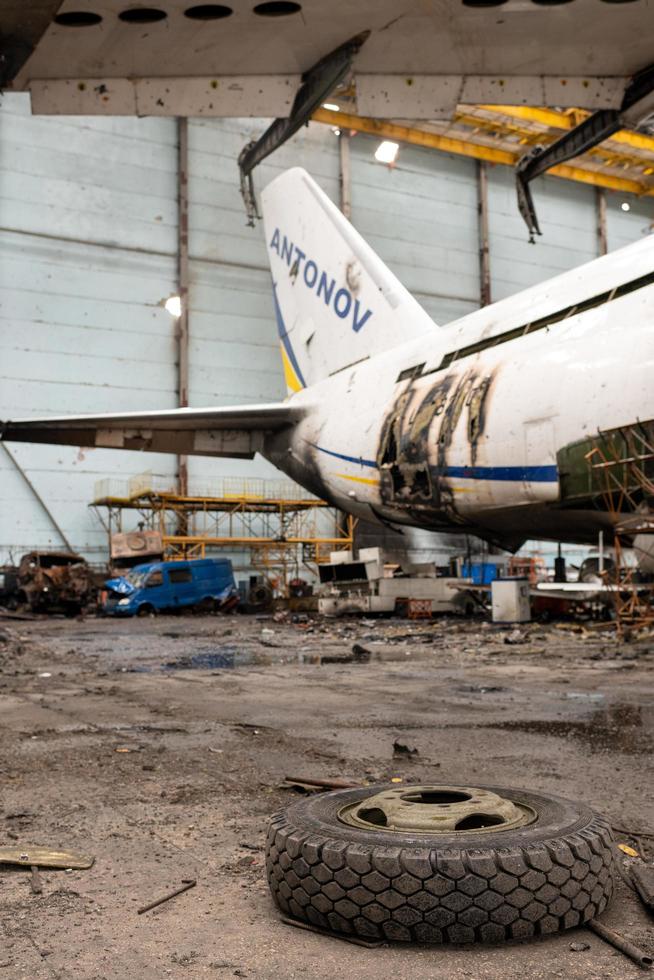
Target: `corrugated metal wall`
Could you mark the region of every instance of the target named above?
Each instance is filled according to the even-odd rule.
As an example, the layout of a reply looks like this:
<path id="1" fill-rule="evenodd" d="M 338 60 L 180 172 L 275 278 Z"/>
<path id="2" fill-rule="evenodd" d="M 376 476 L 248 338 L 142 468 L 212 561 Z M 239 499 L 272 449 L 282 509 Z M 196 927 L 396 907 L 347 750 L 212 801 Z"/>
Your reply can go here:
<path id="1" fill-rule="evenodd" d="M 177 202 L 177 124 L 175 120 L 31 117 L 24 96 L 8 95 L 0 108 L 0 417 L 172 407 L 176 404 L 175 322 L 163 308 L 164 299 L 176 292 Z M 263 130 L 258 120 L 196 121 L 189 125 L 190 258 L 190 404 L 195 405 L 274 401 L 284 395 L 262 230 L 247 228 L 239 191 L 236 158 L 245 142 Z M 351 139 L 352 220 L 440 325 L 473 310 L 480 303 L 476 162 L 403 145 L 394 169 L 374 161 L 375 138 L 360 135 Z M 517 213 L 511 172 L 489 167 L 490 248 L 493 298 L 497 299 L 593 257 L 598 251 L 594 189 L 551 179 L 538 181 L 534 190 L 545 235 L 536 246 L 528 246 L 525 228 Z M 151 470 L 164 481 L 174 481 L 174 457 L 10 444 L 9 449 L 73 547 L 97 562 L 106 556 L 106 535 L 88 507 L 97 480 Z M 62 543 L 53 523 L 6 452 L 0 450 L 0 559 L 33 547 L 56 547 Z M 256 178 L 259 187 L 289 165 L 304 165 L 338 201 L 338 140 L 329 128 L 311 124 L 261 167 Z M 608 194 L 609 249 L 646 235 L 652 221 L 652 203 L 631 200 L 628 214 L 620 210 L 621 197 Z M 279 476 L 265 461 L 242 462 L 192 458 L 190 462 L 190 485 L 204 485 L 222 475 Z"/>
<path id="2" fill-rule="evenodd" d="M 162 119 L 50 119 L 30 116 L 25 96 L 5 96 L 0 114 L 0 236 L 1 259 L 0 360 L 0 416 L 6 417 L 175 406 L 174 324 L 159 304 L 176 289 L 176 122 Z M 71 448 L 12 444 L 7 448 L 23 469 L 72 545 L 97 560 L 106 553 L 106 535 L 88 510 L 96 480 L 122 472 L 129 474 L 149 467 L 168 477 L 175 460 L 164 456 L 151 457 L 146 464 L 137 454 L 95 450 L 84 453 Z M 15 556 L 30 546 L 55 547 L 63 544 L 54 526 L 4 451 L 0 453 L 0 477 L 3 486 L 0 531 L 3 555 L 11 550 Z"/>

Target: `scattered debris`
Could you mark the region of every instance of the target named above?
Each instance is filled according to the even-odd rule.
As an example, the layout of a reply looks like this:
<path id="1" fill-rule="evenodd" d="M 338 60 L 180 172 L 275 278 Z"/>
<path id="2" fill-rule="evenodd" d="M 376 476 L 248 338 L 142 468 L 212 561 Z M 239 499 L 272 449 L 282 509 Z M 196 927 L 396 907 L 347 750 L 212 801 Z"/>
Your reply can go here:
<path id="1" fill-rule="evenodd" d="M 624 853 L 628 856 L 633 858 L 637 858 L 641 855 L 633 848 L 623 843 L 620 843 L 616 846 Z"/>
<path id="2" fill-rule="evenodd" d="M 276 648 L 281 645 L 274 640 L 275 635 L 275 631 L 266 627 L 261 630 L 260 641 L 261 645 L 272 648 Z"/>
<path id="3" fill-rule="evenodd" d="M 194 879 L 182 879 L 182 885 L 177 889 L 144 906 L 137 909 L 137 914 L 141 915 L 170 900 L 180 894 L 196 886 L 198 880 Z"/>
<path id="4" fill-rule="evenodd" d="M 405 756 L 410 757 L 418 755 L 420 753 L 416 747 L 412 748 L 396 740 L 393 743 L 393 756 Z"/>
<path id="5" fill-rule="evenodd" d="M 352 646 L 353 662 L 358 663 L 369 663 L 371 659 L 372 655 L 371 651 L 357 643 Z"/>
<path id="6" fill-rule="evenodd" d="M 518 645 L 527 643 L 529 639 L 528 635 L 523 633 L 519 630 L 516 629 L 504 636 L 503 641 L 505 645 Z"/>
<path id="7" fill-rule="evenodd" d="M 285 776 L 284 781 L 284 785 L 307 792 L 317 792 L 331 790 L 354 788 L 360 788 L 363 784 L 360 782 L 349 781 L 338 779 L 318 779 L 307 777 L 301 777 Z"/>
<path id="8" fill-rule="evenodd" d="M 3 846 L 0 849 L 0 864 L 9 864 L 27 867 L 37 866 L 64 869 L 89 869 L 93 864 L 95 859 L 93 856 L 41 847 L 20 848 Z"/>
<path id="9" fill-rule="evenodd" d="M 33 894 L 41 894 L 43 890 L 42 881 L 39 873 L 39 869 L 37 865 L 31 865 L 31 878 L 30 880 L 31 890 Z"/>
<path id="10" fill-rule="evenodd" d="M 482 694 L 507 692 L 508 688 L 498 685 L 489 685 L 483 686 L 470 684 L 468 685 L 460 685 L 455 689 L 461 693 L 478 693 Z"/>
<path id="11" fill-rule="evenodd" d="M 654 839 L 654 833 L 642 831 L 635 831 L 615 826 L 611 827 L 615 832 L 623 834 L 634 839 L 638 839 L 642 838 L 647 839 Z"/>
<path id="12" fill-rule="evenodd" d="M 569 949 L 574 952 L 579 952 L 586 951 L 590 948 L 590 944 L 586 942 L 573 942 L 569 944 Z"/>
<path id="13" fill-rule="evenodd" d="M 654 958 L 649 954 L 632 943 L 596 919 L 592 919 L 587 923 L 587 927 L 606 942 L 622 952 L 633 961 L 644 968 L 650 968 L 654 962 Z"/>

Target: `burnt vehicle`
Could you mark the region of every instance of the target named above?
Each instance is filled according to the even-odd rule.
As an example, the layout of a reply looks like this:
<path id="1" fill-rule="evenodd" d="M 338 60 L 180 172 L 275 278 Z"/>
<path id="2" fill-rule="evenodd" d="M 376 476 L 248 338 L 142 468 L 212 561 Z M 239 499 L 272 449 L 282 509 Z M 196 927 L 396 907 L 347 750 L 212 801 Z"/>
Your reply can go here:
<path id="1" fill-rule="evenodd" d="M 11 609 L 15 608 L 18 602 L 17 596 L 18 590 L 17 568 L 13 565 L 0 566 L 0 606 Z"/>
<path id="2" fill-rule="evenodd" d="M 70 615 L 75 615 L 94 598 L 95 590 L 93 574 L 84 558 L 72 552 L 52 552 L 32 551 L 22 557 L 18 567 L 17 577 L 18 601 L 29 606 L 32 612 L 63 612 Z"/>

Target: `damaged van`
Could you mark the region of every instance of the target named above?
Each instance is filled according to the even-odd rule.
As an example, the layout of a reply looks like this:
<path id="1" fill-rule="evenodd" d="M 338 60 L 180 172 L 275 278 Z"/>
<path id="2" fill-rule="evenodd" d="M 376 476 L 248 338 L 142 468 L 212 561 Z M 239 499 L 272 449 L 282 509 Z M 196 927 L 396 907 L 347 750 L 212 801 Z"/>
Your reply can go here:
<path id="1" fill-rule="evenodd" d="M 106 596 L 103 603 L 103 611 L 110 615 L 143 616 L 186 608 L 195 608 L 204 612 L 227 611 L 238 603 L 238 595 L 231 563 L 228 559 L 199 559 L 184 561 L 156 562 L 134 566 L 126 575 L 105 581 Z"/>

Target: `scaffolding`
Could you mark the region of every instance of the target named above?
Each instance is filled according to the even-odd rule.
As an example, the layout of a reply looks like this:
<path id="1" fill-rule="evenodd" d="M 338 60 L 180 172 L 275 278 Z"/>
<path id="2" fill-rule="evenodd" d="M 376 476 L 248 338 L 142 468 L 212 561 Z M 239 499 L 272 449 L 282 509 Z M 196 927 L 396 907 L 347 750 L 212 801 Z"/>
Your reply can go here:
<path id="1" fill-rule="evenodd" d="M 651 627 L 654 623 L 654 585 L 639 581 L 639 570 L 625 561 L 625 550 L 641 535 L 654 536 L 654 519 L 651 508 L 654 497 L 654 422 L 635 424 L 600 433 L 591 440 L 591 448 L 585 456 L 590 469 L 591 485 L 599 491 L 603 508 L 608 512 L 614 535 L 614 570 L 603 575 L 610 588 L 615 608 L 617 634 L 623 637 L 635 630 Z M 650 557 L 652 549 L 649 545 L 644 551 Z"/>
<path id="2" fill-rule="evenodd" d="M 127 481 L 105 480 L 96 484 L 92 508 L 111 540 L 112 534 L 124 532 L 125 513 L 131 514 L 140 530 L 158 531 L 161 536 L 164 560 L 171 561 L 205 557 L 209 551 L 219 549 L 249 553 L 249 565 L 286 595 L 291 580 L 298 577 L 303 566 L 315 574 L 317 565 L 328 561 L 331 552 L 352 549 L 355 520 L 307 492 L 291 481 L 254 479 L 224 478 L 203 487 L 195 487 L 193 493 L 181 494 L 150 473 L 143 473 Z"/>

